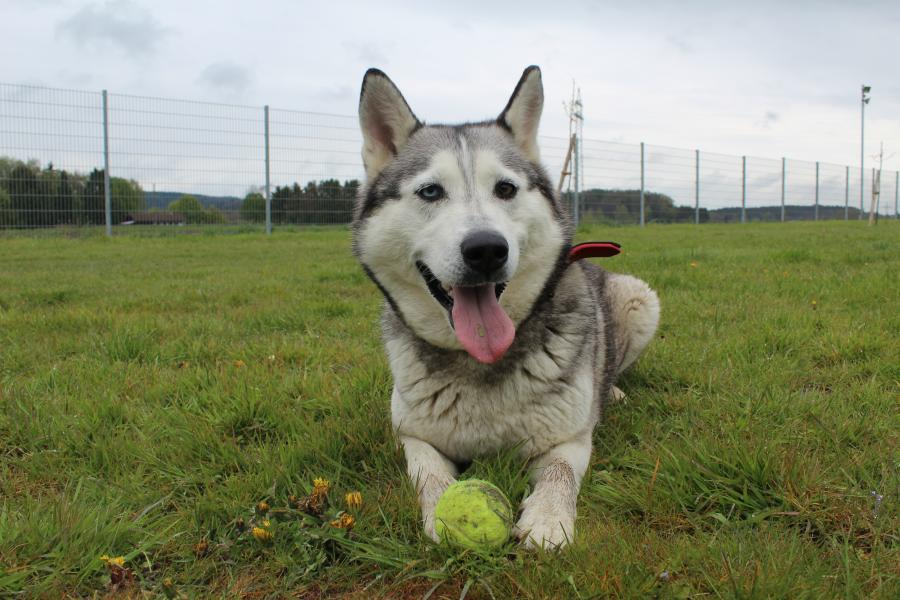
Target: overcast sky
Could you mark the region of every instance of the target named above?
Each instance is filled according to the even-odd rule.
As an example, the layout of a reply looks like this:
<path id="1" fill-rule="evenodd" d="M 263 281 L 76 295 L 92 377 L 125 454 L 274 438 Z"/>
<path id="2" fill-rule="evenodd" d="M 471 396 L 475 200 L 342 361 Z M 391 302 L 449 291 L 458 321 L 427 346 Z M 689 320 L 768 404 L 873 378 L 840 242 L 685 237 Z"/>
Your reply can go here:
<path id="1" fill-rule="evenodd" d="M 542 66 L 547 99 L 542 134 L 565 135 L 567 124 L 562 106 L 576 80 L 584 96 L 586 138 L 649 143 L 763 157 L 787 157 L 859 165 L 860 83 L 872 85 L 872 101 L 867 110 L 867 156 L 884 140 L 887 154 L 896 153 L 884 167 L 900 168 L 900 1 L 866 2 L 745 1 L 741 2 L 578 2 L 486 1 L 419 2 L 267 1 L 242 2 L 145 0 L 0 0 L 0 81 L 137 94 L 354 114 L 362 75 L 367 67 L 379 66 L 394 79 L 419 117 L 431 122 L 481 119 L 499 113 L 525 65 Z"/>

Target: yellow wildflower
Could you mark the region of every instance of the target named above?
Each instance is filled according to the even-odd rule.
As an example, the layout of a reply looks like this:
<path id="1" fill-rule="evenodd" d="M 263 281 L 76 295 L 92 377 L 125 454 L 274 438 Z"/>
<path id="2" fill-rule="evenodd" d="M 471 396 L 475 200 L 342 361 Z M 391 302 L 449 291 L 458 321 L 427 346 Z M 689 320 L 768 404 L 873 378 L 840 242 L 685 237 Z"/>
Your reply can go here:
<path id="1" fill-rule="evenodd" d="M 260 501 L 256 506 L 256 511 L 258 514 L 265 515 L 270 509 L 269 504 L 265 501 Z"/>
<path id="2" fill-rule="evenodd" d="M 357 491 L 346 493 L 345 498 L 345 503 L 349 509 L 357 509 L 361 507 L 362 503 L 362 497 L 361 492 Z"/>
<path id="3" fill-rule="evenodd" d="M 817 302 L 814 298 L 811 302 L 811 306 L 813 310 L 816 310 L 817 308 Z"/>
<path id="4" fill-rule="evenodd" d="M 355 518 L 351 514 L 347 513 L 342 513 L 340 517 L 331 521 L 330 524 L 333 527 L 337 528 L 351 530 L 355 523 Z"/>
<path id="5" fill-rule="evenodd" d="M 697 261 L 692 261 L 691 260 L 690 265 L 692 268 L 696 268 L 698 265 Z"/>
<path id="6" fill-rule="evenodd" d="M 123 567 L 125 562 L 124 556 L 111 557 L 107 555 L 102 555 L 99 559 L 108 565 L 113 565 L 119 567 Z"/>
<path id="7" fill-rule="evenodd" d="M 330 483 L 327 479 L 321 478 L 316 478 L 313 482 L 314 489 L 313 490 L 313 495 L 316 496 L 322 497 L 327 495 L 330 488 Z"/>
<path id="8" fill-rule="evenodd" d="M 237 368 L 242 368 L 246 366 L 246 364 L 243 360 L 237 359 L 239 360 L 235 360 L 233 364 Z"/>
<path id="9" fill-rule="evenodd" d="M 261 524 L 264 528 L 268 528 L 271 526 L 271 522 L 267 519 L 264 519 L 261 523 Z"/>
<path id="10" fill-rule="evenodd" d="M 253 537 L 262 542 L 269 541 L 275 536 L 271 531 L 261 527 L 254 527 L 252 530 Z"/>

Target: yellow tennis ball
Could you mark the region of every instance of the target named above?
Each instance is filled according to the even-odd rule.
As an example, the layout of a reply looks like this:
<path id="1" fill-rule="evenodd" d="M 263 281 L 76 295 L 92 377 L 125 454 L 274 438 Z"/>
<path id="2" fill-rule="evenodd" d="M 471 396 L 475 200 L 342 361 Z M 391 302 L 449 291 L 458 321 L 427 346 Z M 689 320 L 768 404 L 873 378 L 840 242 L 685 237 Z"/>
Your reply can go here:
<path id="1" fill-rule="evenodd" d="M 441 540 L 446 540 L 452 544 L 472 549 L 487 548 L 495 548 L 501 546 L 509 539 L 513 518 L 513 511 L 509 501 L 499 488 L 486 481 L 473 479 L 456 482 L 449 486 L 439 500 L 435 510 L 435 530 Z"/>

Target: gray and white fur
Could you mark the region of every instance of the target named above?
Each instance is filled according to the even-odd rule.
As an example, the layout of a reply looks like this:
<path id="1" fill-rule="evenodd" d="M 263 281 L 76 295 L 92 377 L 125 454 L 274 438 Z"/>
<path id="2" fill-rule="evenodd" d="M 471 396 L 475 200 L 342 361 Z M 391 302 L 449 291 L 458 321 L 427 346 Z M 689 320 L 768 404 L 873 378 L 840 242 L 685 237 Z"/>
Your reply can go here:
<path id="1" fill-rule="evenodd" d="M 638 358 L 656 331 L 660 309 L 657 295 L 646 283 L 631 276 L 609 273 L 585 261 L 569 264 L 566 257 L 574 236 L 572 224 L 540 162 L 537 135 L 543 100 L 540 69 L 529 66 L 497 120 L 453 126 L 423 124 L 385 73 L 373 69 L 366 73 L 359 102 L 366 181 L 358 200 L 353 227 L 355 255 L 386 298 L 382 322 L 384 341 L 394 379 L 391 403 L 393 426 L 404 449 L 409 475 L 417 491 L 426 533 L 435 539 L 434 510 L 441 493 L 458 477 L 460 464 L 514 446 L 529 463 L 533 490 L 522 503 L 515 531 L 526 546 L 560 547 L 573 539 L 578 489 L 590 459 L 592 433 L 608 398 L 622 394 L 613 386 L 618 375 Z"/>

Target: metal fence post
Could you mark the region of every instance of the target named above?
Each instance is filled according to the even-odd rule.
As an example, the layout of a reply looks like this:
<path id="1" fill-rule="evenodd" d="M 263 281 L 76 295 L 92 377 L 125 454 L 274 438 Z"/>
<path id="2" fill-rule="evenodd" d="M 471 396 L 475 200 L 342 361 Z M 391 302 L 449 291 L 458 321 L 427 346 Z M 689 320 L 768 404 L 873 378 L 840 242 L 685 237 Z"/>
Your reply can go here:
<path id="1" fill-rule="evenodd" d="M 640 144 L 640 224 L 643 228 L 645 224 L 645 150 L 645 145 L 643 141 Z"/>
<path id="2" fill-rule="evenodd" d="M 846 166 L 845 177 L 845 221 L 847 221 L 849 217 L 848 215 L 849 203 L 849 166 Z"/>
<path id="3" fill-rule="evenodd" d="M 698 148 L 695 152 L 695 224 L 699 224 L 699 207 L 700 185 L 700 152 Z"/>
<path id="4" fill-rule="evenodd" d="M 746 223 L 746 156 L 742 156 L 742 194 L 741 217 L 741 223 Z"/>
<path id="5" fill-rule="evenodd" d="M 820 164 L 817 160 L 816 163 L 815 190 L 815 199 L 814 220 L 818 222 L 819 212 L 819 178 Z"/>
<path id="6" fill-rule="evenodd" d="M 264 141 L 265 163 L 265 202 L 266 234 L 272 234 L 272 217 L 271 204 L 270 181 L 270 156 L 269 123 L 269 105 L 264 105 Z"/>
<path id="7" fill-rule="evenodd" d="M 900 212 L 898 212 L 898 188 L 900 188 L 900 170 L 895 173 L 895 219 L 900 218 Z"/>
<path id="8" fill-rule="evenodd" d="M 102 103 L 103 143 L 104 165 L 104 193 L 105 215 L 106 235 L 111 238 L 112 235 L 111 185 L 110 180 L 109 147 L 109 130 L 108 107 L 108 94 L 105 88 L 102 92 Z"/>
<path id="9" fill-rule="evenodd" d="M 785 222 L 785 203 L 786 169 L 786 159 L 784 156 L 782 159 L 781 188 L 781 222 Z"/>

